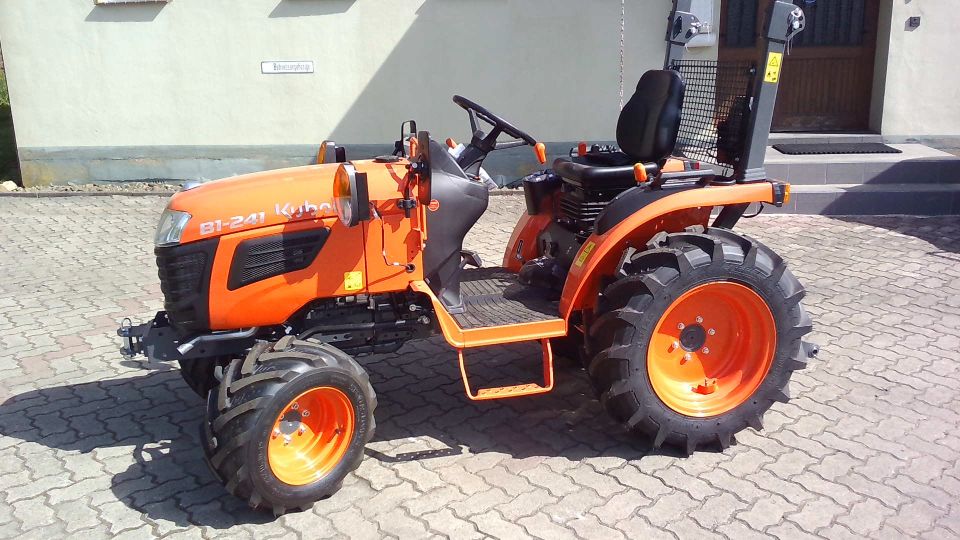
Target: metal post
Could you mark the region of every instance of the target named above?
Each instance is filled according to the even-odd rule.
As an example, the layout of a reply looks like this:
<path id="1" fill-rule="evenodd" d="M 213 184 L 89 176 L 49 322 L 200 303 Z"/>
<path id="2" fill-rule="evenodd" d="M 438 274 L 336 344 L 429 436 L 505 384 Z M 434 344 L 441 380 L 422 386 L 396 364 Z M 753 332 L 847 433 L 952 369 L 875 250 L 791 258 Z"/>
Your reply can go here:
<path id="1" fill-rule="evenodd" d="M 674 62 L 682 60 L 685 52 L 685 45 L 698 34 L 701 24 L 698 18 L 690 12 L 692 8 L 692 0 L 673 0 L 673 8 L 669 16 L 665 39 L 668 43 L 664 63 L 664 69 L 670 69 Z"/>
<path id="2" fill-rule="evenodd" d="M 772 3 L 765 29 L 766 46 L 763 64 L 759 66 L 755 82 L 750 116 L 741 165 L 735 173 L 736 180 L 741 183 L 746 183 L 767 180 L 764 164 L 767 148 L 786 45 L 796 34 L 803 30 L 805 23 L 803 11 L 794 4 L 781 0 L 777 0 Z"/>

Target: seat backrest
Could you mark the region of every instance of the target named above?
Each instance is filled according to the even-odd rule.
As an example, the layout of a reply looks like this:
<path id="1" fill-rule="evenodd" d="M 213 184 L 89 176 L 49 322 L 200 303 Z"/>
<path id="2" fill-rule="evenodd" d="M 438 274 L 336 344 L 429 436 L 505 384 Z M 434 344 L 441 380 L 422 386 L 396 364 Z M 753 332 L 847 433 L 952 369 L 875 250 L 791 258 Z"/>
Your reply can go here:
<path id="1" fill-rule="evenodd" d="M 635 94 L 626 104 L 620 114 L 617 129 L 617 142 L 623 152 L 638 162 L 658 162 L 668 157 L 674 149 L 679 131 L 685 84 L 679 73 L 673 70 L 649 70 L 639 80 Z"/>

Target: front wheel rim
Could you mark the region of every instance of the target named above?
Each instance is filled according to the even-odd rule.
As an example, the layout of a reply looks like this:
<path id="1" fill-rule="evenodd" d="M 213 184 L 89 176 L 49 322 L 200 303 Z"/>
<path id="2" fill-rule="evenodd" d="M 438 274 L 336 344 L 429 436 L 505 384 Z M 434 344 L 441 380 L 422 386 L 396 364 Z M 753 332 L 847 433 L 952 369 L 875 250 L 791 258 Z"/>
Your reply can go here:
<path id="1" fill-rule="evenodd" d="M 331 387 L 319 387 L 305 391 L 287 404 L 276 418 L 271 428 L 267 451 L 268 463 L 272 473 L 281 481 L 289 485 L 300 486 L 311 484 L 326 476 L 341 462 L 349 447 L 355 433 L 355 416 L 352 402 L 342 390 Z"/>
<path id="2" fill-rule="evenodd" d="M 763 382 L 772 365 L 777 343 L 776 325 L 773 315 L 764 299 L 749 287 L 729 281 L 718 281 L 700 285 L 687 291 L 668 306 L 656 326 L 648 349 L 647 366 L 651 386 L 662 403 L 675 412 L 691 417 L 706 418 L 729 412 L 750 399 Z"/>

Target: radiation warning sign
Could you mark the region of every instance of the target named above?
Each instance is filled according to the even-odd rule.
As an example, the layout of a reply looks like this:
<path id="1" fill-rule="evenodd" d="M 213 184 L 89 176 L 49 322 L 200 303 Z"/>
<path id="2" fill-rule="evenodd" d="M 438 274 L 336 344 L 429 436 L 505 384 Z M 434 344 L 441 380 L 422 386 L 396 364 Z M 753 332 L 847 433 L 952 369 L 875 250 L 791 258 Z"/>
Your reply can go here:
<path id="1" fill-rule="evenodd" d="M 778 83 L 783 60 L 783 53 L 774 52 L 770 52 L 767 61 L 764 82 L 769 83 Z"/>

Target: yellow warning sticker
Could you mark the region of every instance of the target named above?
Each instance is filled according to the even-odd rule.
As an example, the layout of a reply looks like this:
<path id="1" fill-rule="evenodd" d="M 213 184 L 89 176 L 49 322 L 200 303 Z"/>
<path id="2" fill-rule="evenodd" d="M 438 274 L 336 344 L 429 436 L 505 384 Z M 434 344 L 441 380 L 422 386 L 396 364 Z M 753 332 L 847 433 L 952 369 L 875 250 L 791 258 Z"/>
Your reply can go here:
<path id="1" fill-rule="evenodd" d="M 578 267 L 582 267 L 583 265 L 590 256 L 592 252 L 596 246 L 594 242 L 588 241 L 581 251 L 574 264 Z"/>
<path id="2" fill-rule="evenodd" d="M 767 61 L 764 82 L 769 83 L 778 83 L 783 60 L 783 53 L 774 52 L 770 52 Z"/>
<path id="3" fill-rule="evenodd" d="M 359 271 L 355 271 L 353 272 L 346 272 L 344 275 L 344 289 L 347 291 L 355 291 L 363 289 L 363 273 Z"/>

